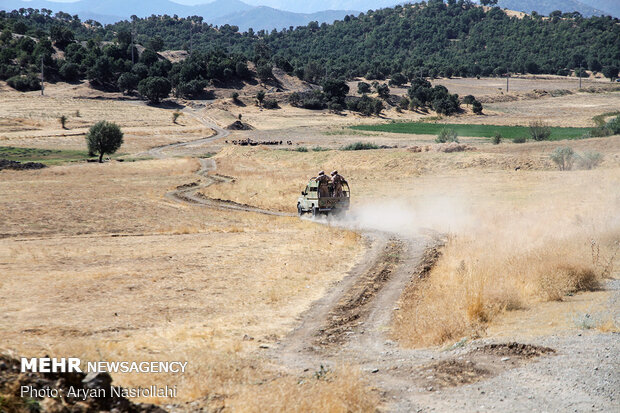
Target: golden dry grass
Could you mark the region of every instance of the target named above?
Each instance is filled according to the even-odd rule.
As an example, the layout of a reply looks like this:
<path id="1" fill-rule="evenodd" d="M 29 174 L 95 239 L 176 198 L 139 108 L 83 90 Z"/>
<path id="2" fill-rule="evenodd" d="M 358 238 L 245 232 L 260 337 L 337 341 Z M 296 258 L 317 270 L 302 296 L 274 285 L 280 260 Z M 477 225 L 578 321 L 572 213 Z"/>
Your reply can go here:
<path id="1" fill-rule="evenodd" d="M 471 178 L 466 184 L 472 198 L 479 198 L 469 215 L 471 223 L 455 230 L 443 250 L 443 255 L 426 280 L 412 285 L 403 294 L 398 315 L 394 321 L 393 335 L 407 346 L 420 346 L 440 344 L 466 336 L 476 336 L 483 333 L 486 326 L 504 312 L 530 307 L 539 302 L 562 300 L 569 294 L 596 289 L 609 273 L 609 264 L 617 250 L 620 239 L 620 222 L 614 213 L 620 206 L 616 189 L 620 183 L 620 169 L 573 172 L 568 174 L 548 173 L 533 173 L 530 177 L 538 180 L 536 192 L 522 181 L 512 182 L 505 176 L 488 176 L 484 178 L 490 193 L 484 194 L 482 178 Z M 494 192 L 498 186 L 504 188 Z"/>
<path id="2" fill-rule="evenodd" d="M 548 155 L 559 145 L 569 145 L 576 151 L 599 151 L 605 153 L 604 168 L 620 166 L 620 137 L 616 137 L 556 143 L 533 143 L 527 144 L 481 145 L 478 151 L 447 154 L 432 152 L 414 153 L 401 149 L 372 150 L 368 151 L 346 151 L 334 150 L 318 152 L 302 152 L 230 146 L 223 149 L 216 157 L 218 172 L 235 178 L 235 182 L 209 187 L 203 191 L 206 195 L 271 209 L 294 212 L 298 195 L 309 179 L 322 169 L 328 172 L 337 168 L 352 184 L 352 192 L 356 204 L 380 200 L 400 199 L 409 196 L 423 197 L 428 191 L 417 190 L 417 186 L 431 175 L 443 182 L 445 191 L 460 194 L 467 190 L 462 186 L 450 185 L 449 178 L 440 178 L 447 172 L 461 170 L 474 175 L 480 171 L 508 173 L 518 167 L 541 170 L 551 170 L 555 168 Z M 538 185 L 538 179 L 527 174 L 519 176 L 525 189 L 534 190 Z"/>
<path id="3" fill-rule="evenodd" d="M 190 141 L 211 135 L 212 131 L 190 116 L 183 116 L 176 125 L 172 123 L 172 110 L 147 106 L 137 101 L 122 101 L 107 99 L 102 100 L 67 96 L 51 91 L 48 96 L 34 96 L 13 91 L 2 92 L 0 100 L 0 146 L 34 147 L 56 149 L 76 149 L 85 150 L 85 135 L 89 127 L 101 120 L 111 121 L 120 125 L 124 133 L 124 144 L 119 151 L 132 153 L 145 150 L 152 147 L 183 141 Z M 66 125 L 67 129 L 62 129 L 58 118 L 64 114 L 68 119 Z"/>
<path id="4" fill-rule="evenodd" d="M 379 398 L 377 393 L 371 390 L 359 372 L 348 367 L 341 367 L 333 371 L 323 372 L 319 370 L 312 375 L 301 378 L 286 377 L 276 379 L 267 386 L 254 386 L 246 389 L 231 402 L 231 410 L 238 412 L 318 412 L 340 413 L 355 412 L 375 412 L 379 403 Z"/>
<path id="5" fill-rule="evenodd" d="M 181 377 L 172 375 L 118 374 L 113 377 L 121 385 L 177 384 L 180 402 L 220 394 L 224 400 L 270 373 L 256 354 L 261 344 L 271 344 L 294 326 L 295 319 L 334 282 L 339 281 L 356 261 L 362 249 L 357 235 L 291 218 L 269 217 L 251 213 L 221 211 L 181 204 L 166 199 L 162 196 L 175 186 L 195 180 L 196 160 L 175 159 L 158 161 L 61 166 L 37 171 L 16 172 L 2 171 L 0 183 L 3 238 L 0 244 L 0 294 L 3 298 L 2 348 L 23 355 L 69 355 L 87 360 L 188 360 L 188 373 Z M 326 254 L 335 259 L 317 267 Z"/>

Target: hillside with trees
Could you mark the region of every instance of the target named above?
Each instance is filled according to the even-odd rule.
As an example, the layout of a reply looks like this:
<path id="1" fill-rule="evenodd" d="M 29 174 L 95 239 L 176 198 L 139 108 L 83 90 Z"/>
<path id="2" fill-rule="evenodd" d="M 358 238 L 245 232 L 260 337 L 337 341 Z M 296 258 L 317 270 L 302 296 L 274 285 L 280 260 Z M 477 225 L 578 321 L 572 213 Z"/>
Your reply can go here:
<path id="1" fill-rule="evenodd" d="M 48 79 L 70 81 L 87 79 L 94 87 L 131 93 L 136 90 L 153 102 L 157 102 L 171 92 L 180 97 L 194 98 L 206 93 L 205 88 L 215 82 L 249 80 L 255 77 L 268 82 L 275 66 L 308 82 L 333 85 L 329 80 L 362 77 L 372 80 L 380 80 L 390 77 L 393 85 L 403 84 L 417 78 L 463 76 L 499 76 L 510 73 L 553 74 L 568 75 L 572 70 L 587 69 L 613 77 L 617 76 L 620 63 L 620 25 L 618 19 L 607 17 L 584 18 L 578 13 L 553 12 L 548 19 L 540 16 L 511 17 L 497 7 L 484 9 L 466 0 L 432 1 L 383 9 L 345 18 L 331 25 L 314 23 L 280 31 L 239 32 L 238 27 L 229 25 L 215 26 L 205 23 L 201 17 L 152 16 L 144 19 L 133 16 L 131 20 L 107 26 L 61 12 L 54 14 L 49 10 L 23 9 L 11 12 L 0 12 L 0 78 L 18 90 L 34 90 L 40 87 L 37 76 L 42 62 Z M 296 96 L 296 103 L 303 107 L 339 107 L 345 104 L 341 92 L 322 91 L 322 95 Z M 157 53 L 165 49 L 192 51 L 191 58 L 173 64 Z M 366 112 L 376 112 L 380 102 L 362 102 Z M 424 93 L 415 96 L 414 104 L 431 105 Z M 389 97 L 389 90 L 376 90 L 383 98 Z M 453 109 L 446 96 L 447 113 Z M 253 62 L 254 71 L 249 69 L 248 61 Z"/>

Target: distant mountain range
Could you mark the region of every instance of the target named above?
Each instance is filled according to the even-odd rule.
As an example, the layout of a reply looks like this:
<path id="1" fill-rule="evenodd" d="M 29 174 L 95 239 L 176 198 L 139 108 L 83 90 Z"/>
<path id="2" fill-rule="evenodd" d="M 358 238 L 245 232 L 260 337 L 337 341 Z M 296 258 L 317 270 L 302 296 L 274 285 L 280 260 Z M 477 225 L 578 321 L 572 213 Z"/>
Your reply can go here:
<path id="1" fill-rule="evenodd" d="M 237 25 L 242 32 L 251 27 L 256 31 L 262 29 L 266 30 L 287 28 L 293 26 L 305 25 L 312 21 L 331 23 L 335 20 L 341 20 L 348 14 L 360 14 L 355 10 L 325 10 L 312 13 L 298 13 L 280 10 L 263 6 L 253 6 L 238 0 L 216 0 L 209 3 L 190 6 L 177 3 L 167 0 L 136 0 L 132 1 L 120 0 L 82 0 L 74 2 L 57 2 L 42 0 L 23 1 L 19 0 L 0 0 L 0 9 L 9 11 L 22 8 L 49 9 L 55 12 L 59 11 L 79 15 L 82 20 L 92 19 L 107 24 L 128 19 L 133 15 L 140 17 L 147 17 L 153 14 L 158 15 L 166 14 L 184 17 L 196 15 L 203 17 L 206 22 L 219 25 L 228 24 Z"/>
<path id="2" fill-rule="evenodd" d="M 260 6 L 247 10 L 234 13 L 208 20 L 211 23 L 218 25 L 228 24 L 238 26 L 240 30 L 245 31 L 250 27 L 255 30 L 264 29 L 269 30 L 274 28 L 279 29 L 306 25 L 312 21 L 332 23 L 336 20 L 341 20 L 347 15 L 358 15 L 359 11 L 349 10 L 329 10 L 312 13 L 297 13 L 275 9 L 270 7 Z"/>
<path id="3" fill-rule="evenodd" d="M 245 0 L 251 5 L 239 0 L 215 0 L 206 4 L 184 5 L 168 0 L 81 0 L 74 2 L 58 2 L 43 0 L 0 0 L 0 9 L 9 10 L 24 8 L 49 9 L 55 12 L 60 11 L 79 15 L 82 20 L 92 19 L 107 24 L 128 19 L 133 15 L 144 17 L 166 14 L 184 17 L 196 15 L 203 17 L 205 21 L 217 25 L 229 24 L 238 26 L 242 32 L 252 27 L 255 30 L 272 30 L 305 25 L 312 21 L 331 23 L 335 20 L 341 20 L 348 14 L 358 15 L 362 11 L 372 10 L 404 3 L 414 3 L 418 1 L 376 0 L 306 0 L 302 2 L 287 0 Z M 595 15 L 610 14 L 620 18 L 620 0 L 499 0 L 500 7 L 529 13 L 533 11 L 546 15 L 555 10 L 567 12 L 576 11 L 587 17 Z"/>

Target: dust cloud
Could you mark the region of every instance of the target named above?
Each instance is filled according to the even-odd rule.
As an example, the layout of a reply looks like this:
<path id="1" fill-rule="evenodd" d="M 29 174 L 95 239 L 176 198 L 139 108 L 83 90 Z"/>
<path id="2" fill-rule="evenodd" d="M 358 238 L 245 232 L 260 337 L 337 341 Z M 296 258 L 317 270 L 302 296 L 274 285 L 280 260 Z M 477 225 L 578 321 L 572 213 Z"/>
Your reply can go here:
<path id="1" fill-rule="evenodd" d="M 455 233 L 465 231 L 475 224 L 476 219 L 468 207 L 469 203 L 463 197 L 437 196 L 430 196 L 411 199 L 378 200 L 359 205 L 353 206 L 347 214 L 338 217 L 320 218 L 329 224 L 354 230 L 379 231 L 397 234 L 403 236 L 415 236 L 423 230 L 432 230 L 444 233 Z"/>

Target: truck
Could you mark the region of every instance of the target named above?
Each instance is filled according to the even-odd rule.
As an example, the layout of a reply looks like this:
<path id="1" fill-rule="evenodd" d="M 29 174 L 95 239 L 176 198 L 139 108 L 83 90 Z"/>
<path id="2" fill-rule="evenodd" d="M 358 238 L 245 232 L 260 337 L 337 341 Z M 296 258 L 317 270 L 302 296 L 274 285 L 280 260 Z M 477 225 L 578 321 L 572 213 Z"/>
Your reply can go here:
<path id="1" fill-rule="evenodd" d="M 297 210 L 300 217 L 307 213 L 311 213 L 313 217 L 323 214 L 324 215 L 336 214 L 345 212 L 349 209 L 350 201 L 350 189 L 348 183 L 344 182 L 342 185 L 342 192 L 341 196 L 335 196 L 332 182 L 328 184 L 328 191 L 323 191 L 329 195 L 320 196 L 319 184 L 316 180 L 311 179 L 303 191 L 301 191 L 301 195 L 298 199 L 297 204 Z"/>

